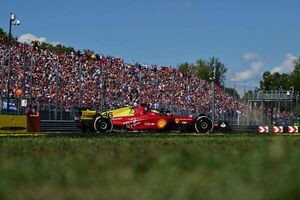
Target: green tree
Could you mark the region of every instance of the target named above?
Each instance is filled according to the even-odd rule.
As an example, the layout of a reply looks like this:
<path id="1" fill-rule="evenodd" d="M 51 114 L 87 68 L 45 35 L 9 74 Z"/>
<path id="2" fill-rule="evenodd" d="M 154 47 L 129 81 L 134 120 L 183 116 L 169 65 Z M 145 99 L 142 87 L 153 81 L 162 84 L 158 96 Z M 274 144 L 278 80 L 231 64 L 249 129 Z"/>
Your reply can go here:
<path id="1" fill-rule="evenodd" d="M 190 68 L 190 64 L 186 62 L 185 63 L 179 64 L 177 67 L 180 72 L 185 73 L 189 72 Z"/>
<path id="2" fill-rule="evenodd" d="M 42 43 L 41 43 L 40 47 L 44 49 L 48 49 L 52 51 L 59 52 L 68 53 L 75 52 L 74 48 L 70 47 L 66 47 L 66 46 L 60 44 L 56 45 L 49 44 L 49 43 L 44 42 Z"/>
<path id="3" fill-rule="evenodd" d="M 209 81 L 210 76 L 209 73 L 209 69 L 206 61 L 201 59 L 200 59 L 198 60 L 197 60 L 195 65 L 194 66 L 194 70 L 193 70 L 198 78 L 202 79 L 203 80 Z"/>
<path id="4" fill-rule="evenodd" d="M 277 72 L 273 73 L 271 73 L 268 71 L 267 71 L 263 73 L 263 78 L 260 82 L 260 88 L 263 90 L 278 90 L 281 86 L 283 90 L 288 90 L 293 84 L 290 75 L 285 73 L 281 74 Z"/>
<path id="5" fill-rule="evenodd" d="M 215 83 L 221 86 L 224 84 L 225 79 L 225 75 L 227 71 L 225 64 L 221 63 L 219 59 L 215 57 L 212 57 L 207 61 L 201 59 L 197 60 L 195 64 L 183 63 L 177 66 L 177 67 L 182 73 L 191 72 L 194 74 L 199 78 L 203 80 L 210 81 L 211 81 L 211 79 L 214 75 L 214 67 L 216 67 L 216 72 Z"/>
<path id="6" fill-rule="evenodd" d="M 246 101 L 247 101 L 253 97 L 254 93 L 254 91 L 250 90 L 248 90 L 244 95 L 242 98 Z"/>
<path id="7" fill-rule="evenodd" d="M 215 83 L 219 85 L 224 85 L 225 77 L 225 73 L 226 75 L 227 70 L 226 66 L 218 59 L 220 58 L 212 57 L 208 60 L 207 64 L 209 72 L 209 76 L 212 77 L 214 76 L 214 67 L 216 68 L 215 77 Z"/>
<path id="8" fill-rule="evenodd" d="M 270 90 L 271 88 L 272 81 L 271 79 L 271 75 L 270 71 L 265 71 L 267 72 L 264 72 L 262 76 L 262 80 L 260 82 L 260 88 L 263 90 Z"/>
<path id="9" fill-rule="evenodd" d="M 294 88 L 295 91 L 300 92 L 300 57 L 298 57 L 294 62 L 294 69 L 291 75 L 291 83 Z"/>
<path id="10" fill-rule="evenodd" d="M 1 27 L 0 30 L 0 37 L 2 37 L 7 38 L 8 36 L 8 35 Z"/>
<path id="11" fill-rule="evenodd" d="M 238 99 L 240 99 L 240 96 L 236 90 L 237 89 L 231 88 L 227 88 L 226 86 L 225 91 L 226 93 L 237 98 Z"/>

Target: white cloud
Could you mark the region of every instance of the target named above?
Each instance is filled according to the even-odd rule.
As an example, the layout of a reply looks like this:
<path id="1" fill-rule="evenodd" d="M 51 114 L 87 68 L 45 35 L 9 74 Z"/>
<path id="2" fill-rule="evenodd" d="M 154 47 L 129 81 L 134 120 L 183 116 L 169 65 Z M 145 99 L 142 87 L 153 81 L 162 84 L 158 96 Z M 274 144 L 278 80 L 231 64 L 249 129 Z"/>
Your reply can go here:
<path id="1" fill-rule="evenodd" d="M 39 41 L 40 43 L 45 42 L 49 43 L 53 45 L 57 45 L 62 43 L 56 42 L 52 42 L 46 41 L 48 40 L 44 37 L 39 37 L 29 33 L 25 33 L 27 34 L 22 34 L 18 39 L 18 41 L 22 43 L 26 43 L 31 44 L 32 41 Z"/>
<path id="2" fill-rule="evenodd" d="M 260 57 L 256 54 L 249 52 L 247 53 L 246 53 L 242 56 L 245 61 L 250 62 L 250 69 L 240 72 L 237 72 L 232 79 L 232 81 L 237 82 L 243 82 L 248 81 L 258 76 L 260 70 L 263 66 L 264 65 Z"/>
<path id="3" fill-rule="evenodd" d="M 22 34 L 18 39 L 19 42 L 23 43 L 27 43 L 29 44 L 33 41 L 46 42 L 46 38 L 44 37 L 40 37 L 40 38 L 36 36 L 29 33 L 25 34 Z"/>
<path id="4" fill-rule="evenodd" d="M 294 55 L 290 53 L 289 52 L 286 56 L 286 58 L 283 63 L 278 66 L 274 67 L 271 71 L 271 73 L 279 72 L 280 73 L 289 73 L 293 71 L 294 68 L 293 61 L 298 58 Z"/>
<path id="5" fill-rule="evenodd" d="M 187 1 L 181 1 L 179 2 L 173 2 L 168 4 L 168 8 L 175 9 L 190 8 L 192 5 L 192 3 Z"/>
<path id="6" fill-rule="evenodd" d="M 244 60 L 249 61 L 257 57 L 256 56 L 256 55 L 252 53 L 248 53 L 250 52 L 246 53 L 243 55 Z"/>
<path id="7" fill-rule="evenodd" d="M 255 61 L 251 63 L 251 68 L 256 71 L 260 69 L 263 65 L 263 62 L 261 61 Z"/>
<path id="8" fill-rule="evenodd" d="M 236 76 L 231 80 L 238 82 L 243 82 L 247 80 L 249 80 L 254 77 L 255 73 L 253 72 L 255 71 L 247 70 L 242 72 L 238 72 L 234 75 Z"/>

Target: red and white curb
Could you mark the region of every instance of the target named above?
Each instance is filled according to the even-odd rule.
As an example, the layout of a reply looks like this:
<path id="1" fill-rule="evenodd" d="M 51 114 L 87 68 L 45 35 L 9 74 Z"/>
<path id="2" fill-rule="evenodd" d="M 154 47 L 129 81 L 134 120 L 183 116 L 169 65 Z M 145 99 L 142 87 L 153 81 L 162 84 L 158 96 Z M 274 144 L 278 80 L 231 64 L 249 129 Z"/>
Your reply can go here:
<path id="1" fill-rule="evenodd" d="M 297 126 L 288 126 L 286 130 L 285 128 L 287 127 L 279 126 L 273 126 L 271 127 L 270 128 L 272 133 L 284 133 L 282 132 L 287 131 L 287 133 L 299 133 L 299 127 Z M 269 133 L 269 126 L 258 126 L 258 133 Z"/>
<path id="2" fill-rule="evenodd" d="M 269 131 L 269 127 L 267 126 L 258 126 L 258 132 L 261 133 L 268 133 Z"/>
<path id="3" fill-rule="evenodd" d="M 283 126 L 273 126 L 272 131 L 274 133 L 283 133 Z"/>
<path id="4" fill-rule="evenodd" d="M 288 133 L 298 133 L 298 126 L 288 126 Z"/>

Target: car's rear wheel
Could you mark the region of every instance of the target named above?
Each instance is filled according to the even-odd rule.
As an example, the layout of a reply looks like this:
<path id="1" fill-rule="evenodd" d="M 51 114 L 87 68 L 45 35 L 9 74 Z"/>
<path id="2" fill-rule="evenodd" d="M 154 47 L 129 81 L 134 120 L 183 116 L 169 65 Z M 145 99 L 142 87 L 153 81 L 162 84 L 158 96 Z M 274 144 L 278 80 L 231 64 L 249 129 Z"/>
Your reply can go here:
<path id="1" fill-rule="evenodd" d="M 211 132 L 213 129 L 213 122 L 209 117 L 205 115 L 202 115 L 198 117 L 196 121 L 195 126 L 196 131 L 200 133 L 204 133 Z"/>
<path id="2" fill-rule="evenodd" d="M 111 119 L 100 116 L 96 118 L 94 122 L 94 128 L 96 131 L 96 132 L 100 133 L 111 132 L 113 127 L 113 123 L 112 123 Z"/>

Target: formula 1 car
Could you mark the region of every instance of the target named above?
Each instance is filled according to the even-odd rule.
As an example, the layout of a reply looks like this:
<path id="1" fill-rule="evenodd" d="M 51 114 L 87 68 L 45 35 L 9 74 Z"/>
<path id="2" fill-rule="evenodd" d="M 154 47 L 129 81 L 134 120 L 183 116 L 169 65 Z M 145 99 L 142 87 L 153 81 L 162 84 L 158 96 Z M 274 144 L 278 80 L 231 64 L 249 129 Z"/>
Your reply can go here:
<path id="1" fill-rule="evenodd" d="M 145 106 L 127 106 L 125 107 L 100 113 L 98 113 L 94 110 L 78 110 L 74 113 L 76 125 L 84 132 L 88 131 L 102 133 L 116 131 L 160 131 L 165 132 L 169 131 L 190 132 L 194 132 L 205 133 L 213 131 L 214 124 L 212 120 L 206 114 L 201 114 L 196 117 L 190 115 L 188 116 L 182 116 L 174 114 L 170 112 L 161 112 L 157 110 L 152 110 Z"/>

